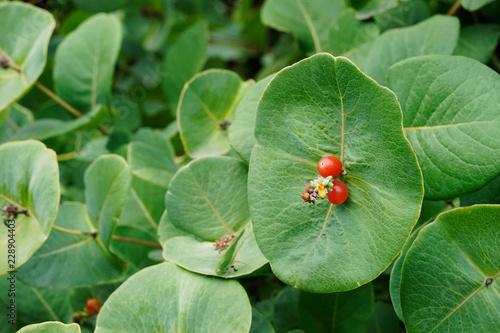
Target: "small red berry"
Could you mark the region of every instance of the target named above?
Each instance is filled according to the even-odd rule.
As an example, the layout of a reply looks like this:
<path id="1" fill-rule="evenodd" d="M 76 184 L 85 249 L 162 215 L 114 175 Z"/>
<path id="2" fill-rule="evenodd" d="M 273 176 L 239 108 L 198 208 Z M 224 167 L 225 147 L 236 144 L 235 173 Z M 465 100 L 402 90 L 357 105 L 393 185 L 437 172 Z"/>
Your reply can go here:
<path id="1" fill-rule="evenodd" d="M 337 157 L 333 156 L 326 156 L 322 158 L 321 158 L 317 166 L 318 171 L 321 176 L 326 178 L 326 177 L 330 176 L 334 178 L 338 176 L 342 171 L 342 163 Z"/>
<path id="2" fill-rule="evenodd" d="M 94 315 L 99 313 L 101 306 L 100 302 L 96 299 L 94 298 L 92 298 L 88 300 L 86 304 L 86 310 L 89 315 Z"/>
<path id="3" fill-rule="evenodd" d="M 327 196 L 329 201 L 333 204 L 337 205 L 341 204 L 347 200 L 348 196 L 348 189 L 345 183 L 341 181 L 335 180 L 337 181 L 333 181 L 333 188 L 332 190 L 328 192 Z"/>

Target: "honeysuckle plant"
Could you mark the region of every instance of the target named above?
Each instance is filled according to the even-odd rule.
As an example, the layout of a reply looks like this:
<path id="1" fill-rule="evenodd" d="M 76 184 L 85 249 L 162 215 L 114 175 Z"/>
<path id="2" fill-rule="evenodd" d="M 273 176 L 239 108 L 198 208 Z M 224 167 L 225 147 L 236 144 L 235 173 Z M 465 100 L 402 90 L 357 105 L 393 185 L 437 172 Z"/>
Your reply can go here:
<path id="1" fill-rule="evenodd" d="M 500 332 L 500 81 L 498 1 L 347 1 L 313 0 L 218 1 L 173 0 L 49 1 L 0 1 L 0 206 L 3 220 L 0 242 L 0 333 L 21 332 L 402 332 Z"/>

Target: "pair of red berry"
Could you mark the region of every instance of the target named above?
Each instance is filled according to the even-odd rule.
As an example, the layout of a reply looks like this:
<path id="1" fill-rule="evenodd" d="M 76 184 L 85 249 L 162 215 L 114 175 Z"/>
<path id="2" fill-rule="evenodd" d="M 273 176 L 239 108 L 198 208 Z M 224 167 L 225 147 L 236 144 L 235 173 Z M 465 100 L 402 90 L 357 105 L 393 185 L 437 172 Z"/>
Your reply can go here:
<path id="1" fill-rule="evenodd" d="M 343 170 L 342 162 L 338 158 L 334 156 L 326 156 L 321 158 L 317 166 L 318 171 L 321 176 L 326 178 L 326 177 L 330 176 L 334 178 L 341 174 Z M 337 205 L 341 204 L 347 200 L 348 196 L 348 189 L 345 183 L 339 180 L 335 180 L 333 183 L 333 189 L 327 193 L 327 197 L 329 201 L 333 204 Z"/>

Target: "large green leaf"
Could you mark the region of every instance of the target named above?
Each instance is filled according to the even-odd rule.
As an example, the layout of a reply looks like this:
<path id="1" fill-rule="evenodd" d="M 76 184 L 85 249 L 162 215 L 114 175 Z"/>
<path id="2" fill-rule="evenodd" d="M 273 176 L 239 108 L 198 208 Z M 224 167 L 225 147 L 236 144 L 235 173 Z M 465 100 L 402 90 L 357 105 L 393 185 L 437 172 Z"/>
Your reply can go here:
<path id="1" fill-rule="evenodd" d="M 475 204 L 500 204 L 500 176 L 499 176 L 478 191 L 466 195 L 460 198 L 460 206 L 467 206 Z"/>
<path id="2" fill-rule="evenodd" d="M 171 261 L 188 270 L 202 274 L 220 276 L 228 278 L 247 275 L 253 272 L 267 263 L 267 259 L 263 256 L 258 247 L 255 238 L 251 224 L 240 235 L 232 241 L 228 249 L 224 250 L 219 253 L 216 249 L 213 242 L 198 240 L 193 237 L 189 236 L 174 237 L 169 239 L 162 245 L 163 249 L 163 256 L 167 261 Z"/>
<path id="3" fill-rule="evenodd" d="M 218 69 L 203 72 L 195 76 L 185 85 L 180 98 L 177 111 L 177 118 L 181 138 L 186 152 L 193 158 L 227 153 L 230 149 L 227 132 L 220 126 L 225 120 L 231 122 L 235 108 L 243 95 L 247 86 L 236 73 Z"/>
<path id="4" fill-rule="evenodd" d="M 434 15 L 434 16 L 420 23 L 410 27 L 390 30 L 384 33 L 376 39 L 368 55 L 368 60 L 363 68 L 367 75 L 371 77 L 381 84 L 385 85 L 387 72 L 390 66 L 402 60 L 412 57 L 431 54 L 442 54 L 449 55 L 453 53 L 457 43 L 459 32 L 459 22 L 457 18 L 448 16 Z"/>
<path id="5" fill-rule="evenodd" d="M 227 157 L 208 157 L 193 161 L 176 173 L 171 182 L 165 198 L 166 206 L 169 219 L 175 227 L 208 241 L 214 241 L 226 235 L 236 235 L 250 220 L 247 196 L 247 166 L 239 160 Z"/>
<path id="6" fill-rule="evenodd" d="M 249 333 L 275 333 L 275 331 L 272 325 L 268 319 L 257 309 L 254 307 L 252 307 L 252 321 L 251 328 Z"/>
<path id="7" fill-rule="evenodd" d="M 0 112 L 27 92 L 36 81 L 41 74 L 45 66 L 47 58 L 47 51 L 50 37 L 55 26 L 55 21 L 49 13 L 34 6 L 18 2 L 0 3 L 0 22 L 2 22 L 0 29 L 0 57 L 5 57 L 9 63 L 10 68 L 4 69 L 0 68 Z"/>
<path id="8" fill-rule="evenodd" d="M 54 72 L 55 88 L 59 96 L 67 102 L 84 112 L 93 108 L 98 104 L 107 105 L 110 99 L 111 87 L 115 64 L 122 41 L 122 29 L 120 21 L 115 16 L 107 14 L 97 14 L 88 19 L 64 39 L 58 47 L 55 56 Z"/>
<path id="9" fill-rule="evenodd" d="M 78 203 L 65 203 L 60 208 L 55 224 L 55 228 L 51 233 L 49 238 L 44 244 L 25 265 L 18 270 L 18 277 L 30 285 L 41 287 L 56 288 L 83 287 L 119 281 L 125 274 L 127 266 L 110 253 L 104 244 L 100 235 L 93 237 L 89 235 L 80 235 L 68 234 L 66 230 L 80 231 L 90 233 L 98 231 L 98 225 L 90 220 L 85 205 Z"/>
<path id="10" fill-rule="evenodd" d="M 469 11 L 475 11 L 481 8 L 487 4 L 492 2 L 496 0 L 462 0 L 461 3 L 463 7 Z"/>
<path id="11" fill-rule="evenodd" d="M 353 8 L 357 9 L 358 13 L 357 17 L 360 19 L 366 19 L 378 14 L 382 13 L 398 5 L 398 0 L 351 0 L 350 2 Z"/>
<path id="12" fill-rule="evenodd" d="M 197 73 L 201 71 L 206 60 L 206 54 L 208 43 L 208 27 L 205 21 L 201 21 L 194 24 L 185 31 L 169 49 L 161 65 L 162 75 L 164 78 L 162 82 L 162 88 L 169 101 L 172 110 L 175 112 L 181 92 L 185 83 Z"/>
<path id="13" fill-rule="evenodd" d="M 55 153 L 45 147 L 42 143 L 35 141 L 5 143 L 0 146 L 0 160 L 2 164 L 0 171 L 0 208 L 11 204 L 19 210 L 28 210 L 28 216 L 20 213 L 15 220 L 15 226 L 12 237 L 8 236 L 12 234 L 5 231 L 0 237 L 0 249 L 5 260 L 0 261 L 0 275 L 19 267 L 29 259 L 37 249 L 41 247 L 47 238 L 56 217 L 59 203 L 60 192 L 59 187 L 59 171 Z M 8 246 L 10 238 L 15 239 L 15 266 L 10 266 L 7 260 Z M 7 229 L 2 223 L 1 227 Z"/>
<path id="14" fill-rule="evenodd" d="M 410 1 L 402 1 L 395 7 L 383 13 L 373 16 L 376 22 L 382 30 L 404 27 L 413 25 L 428 18 L 430 15 L 430 9 L 428 3 L 423 0 L 414 0 Z"/>
<path id="15" fill-rule="evenodd" d="M 229 140 L 233 149 L 241 156 L 244 161 L 249 162 L 251 151 L 256 142 L 254 133 L 257 107 L 263 92 L 269 82 L 274 77 L 274 73 L 256 83 L 249 88 L 245 95 L 239 103 L 234 114 L 234 118 L 233 122 L 229 128 Z"/>
<path id="16" fill-rule="evenodd" d="M 276 75 L 265 91 L 258 107 L 256 129 L 257 144 L 252 152 L 248 185 L 251 214 L 257 241 L 262 252 L 269 259 L 275 275 L 286 283 L 303 290 L 325 293 L 353 289 L 372 280 L 382 272 L 400 251 L 417 219 L 423 195 L 421 174 L 415 156 L 403 134 L 401 112 L 395 95 L 366 76 L 350 61 L 342 57 L 336 58 L 328 54 L 319 54 L 285 69 Z M 325 155 L 337 155 L 348 175 L 341 177 L 349 189 L 349 198 L 344 204 L 335 206 L 325 200 L 315 204 L 303 203 L 299 195 L 304 191 L 304 185 L 317 177 L 317 162 Z"/>
<path id="17" fill-rule="evenodd" d="M 372 320 L 368 333 L 399 333 L 403 331 L 400 320 L 399 320 L 394 311 L 393 307 L 389 304 L 381 302 L 375 303 L 375 307 L 373 315 Z"/>
<path id="18" fill-rule="evenodd" d="M 310 53 L 315 53 L 329 50 L 329 39 L 332 23 L 340 14 L 345 7 L 344 1 L 316 0 L 269 0 L 264 3 L 262 11 L 262 21 L 266 24 L 278 30 L 293 33 L 298 40 L 303 48 Z"/>
<path id="19" fill-rule="evenodd" d="M 138 138 L 141 140 L 136 140 L 130 143 L 128 147 L 128 161 L 134 175 L 143 180 L 155 185 L 166 189 L 173 175 L 178 168 L 174 161 L 174 153 L 167 137 L 164 133 L 152 131 L 141 131 L 144 133 Z"/>
<path id="20" fill-rule="evenodd" d="M 28 139 L 45 140 L 52 137 L 75 131 L 91 129 L 97 127 L 99 123 L 108 113 L 108 108 L 98 105 L 88 113 L 76 119 L 68 121 L 63 121 L 55 119 L 42 119 L 22 127 L 12 138 L 12 140 L 23 140 Z"/>
<path id="21" fill-rule="evenodd" d="M 58 289 L 36 288 L 20 281 L 18 278 L 15 282 L 15 297 L 10 298 L 15 299 L 16 305 L 16 320 L 18 323 L 29 324 L 38 323 L 50 320 L 65 322 L 70 322 L 75 311 L 71 305 L 70 298 L 73 293 L 73 289 Z M 8 291 L 11 281 L 8 280 L 9 275 L 0 278 L 0 289 Z M 7 292 L 0 294 L 0 299 L 9 305 L 10 301 Z"/>
<path id="22" fill-rule="evenodd" d="M 80 327 L 77 323 L 69 324 L 64 324 L 60 322 L 45 322 L 43 323 L 35 324 L 26 326 L 21 329 L 16 333 L 81 333 Z"/>
<path id="23" fill-rule="evenodd" d="M 125 206 L 131 186 L 132 178 L 132 174 L 130 168 L 122 157 L 115 155 L 105 155 L 96 159 L 87 169 L 84 177 L 86 190 L 85 195 L 89 216 L 93 224 L 98 228 L 99 234 L 105 246 L 107 247 L 113 232 Z"/>
<path id="24" fill-rule="evenodd" d="M 307 332 L 358 332 L 362 333 L 366 332 L 370 325 L 371 318 L 374 310 L 374 293 L 372 284 L 368 284 L 348 292 L 327 294 L 316 294 L 304 292 L 300 292 L 298 313 L 299 317 L 300 327 Z"/>
<path id="25" fill-rule="evenodd" d="M 97 318 L 96 333 L 127 332 L 158 332 L 162 331 L 171 332 L 248 332 L 251 324 L 251 307 L 245 291 L 236 281 L 228 281 L 206 277 L 186 271 L 171 263 L 164 263 L 144 269 L 130 278 L 115 291 L 105 303 Z"/>
<path id="26" fill-rule="evenodd" d="M 457 209 L 439 215 L 435 222 L 428 225 L 422 229 L 407 254 L 403 266 L 401 282 L 401 300 L 402 310 L 408 332 L 500 332 L 500 285 L 498 280 L 500 276 L 500 206 L 484 205 Z"/>
<path id="27" fill-rule="evenodd" d="M 426 199 L 447 199 L 479 189 L 498 175 L 500 171 L 500 120 L 498 112 L 500 101 L 500 76 L 490 68 L 472 59 L 458 56 L 425 56 L 406 60 L 395 65 L 389 70 L 389 86 L 397 95 L 404 113 L 403 123 L 406 135 L 417 155 L 424 179 Z"/>
<path id="28" fill-rule="evenodd" d="M 484 63 L 487 63 L 491 57 L 498 43 L 500 36 L 500 26 L 493 24 L 474 24 L 476 25 L 467 26 L 461 29 L 458 44 L 453 54 L 456 55 L 460 55 L 473 58 Z"/>
<path id="29" fill-rule="evenodd" d="M 5 118 L 4 121 L 0 126 L 0 143 L 8 142 L 16 132 L 25 125 L 29 124 L 33 122 L 33 116 L 32 112 L 28 109 L 16 103 L 7 108 L 4 112 L 0 112 L 0 118 L 2 114 Z"/>

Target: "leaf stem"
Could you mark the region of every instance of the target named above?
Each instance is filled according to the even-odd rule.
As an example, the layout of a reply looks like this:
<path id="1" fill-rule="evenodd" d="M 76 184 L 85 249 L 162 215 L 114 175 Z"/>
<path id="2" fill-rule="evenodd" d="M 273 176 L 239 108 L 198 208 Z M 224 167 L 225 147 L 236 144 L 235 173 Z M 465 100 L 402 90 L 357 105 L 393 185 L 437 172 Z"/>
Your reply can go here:
<path id="1" fill-rule="evenodd" d="M 142 245 L 151 247 L 156 248 L 162 248 L 162 246 L 160 244 L 153 242 L 143 240 L 139 239 L 131 238 L 117 235 L 113 234 L 111 238 L 117 241 L 127 242 L 129 243 Z"/>
<path id="2" fill-rule="evenodd" d="M 91 232 L 87 232 L 78 230 L 69 229 L 62 227 L 54 225 L 53 224 L 53 229 L 61 232 L 74 235 L 85 236 L 90 236 L 94 238 L 97 236 L 97 232 L 95 231 Z"/>
<path id="3" fill-rule="evenodd" d="M 63 154 L 58 154 L 57 157 L 57 161 L 65 161 L 70 160 L 76 158 L 77 154 L 76 152 L 71 152 Z"/>
<path id="4" fill-rule="evenodd" d="M 16 131 L 18 131 L 20 128 L 18 124 L 17 124 L 10 116 L 6 118 L 6 122 Z"/>
<path id="5" fill-rule="evenodd" d="M 454 16 L 459 9 L 461 8 L 461 4 L 460 0 L 457 0 L 448 11 L 446 15 L 450 16 Z"/>
<path id="6" fill-rule="evenodd" d="M 44 85 L 41 83 L 37 81 L 35 84 L 39 89 L 56 102 L 69 112 L 74 115 L 78 117 L 82 117 L 83 115 L 84 114 L 69 104 L 52 91 Z M 110 133 L 104 128 L 100 126 L 99 125 L 98 129 L 101 133 L 105 135 L 110 136 Z"/>

